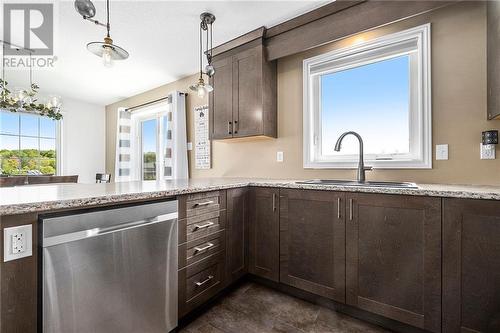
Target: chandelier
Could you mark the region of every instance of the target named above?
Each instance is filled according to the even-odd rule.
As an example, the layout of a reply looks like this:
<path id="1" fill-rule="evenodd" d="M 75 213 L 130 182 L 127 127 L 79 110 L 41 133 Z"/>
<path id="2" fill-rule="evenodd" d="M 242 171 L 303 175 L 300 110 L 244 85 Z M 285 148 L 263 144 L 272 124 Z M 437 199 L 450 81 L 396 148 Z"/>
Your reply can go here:
<path id="1" fill-rule="evenodd" d="M 20 47 L 6 41 L 0 40 L 2 44 L 2 76 L 0 80 L 0 109 L 12 112 L 26 112 L 35 114 L 57 120 L 61 119 L 62 115 L 60 112 L 62 104 L 60 98 L 54 95 L 48 97 L 47 101 L 44 103 L 39 103 L 37 98 L 39 87 L 37 84 L 33 83 L 32 60 L 32 56 L 33 50 Z M 5 45 L 7 44 L 13 47 L 19 51 L 22 50 L 28 52 L 30 61 L 29 66 L 29 75 L 30 85 L 29 89 L 16 88 L 12 91 L 8 88 L 8 83 L 5 79 Z"/>

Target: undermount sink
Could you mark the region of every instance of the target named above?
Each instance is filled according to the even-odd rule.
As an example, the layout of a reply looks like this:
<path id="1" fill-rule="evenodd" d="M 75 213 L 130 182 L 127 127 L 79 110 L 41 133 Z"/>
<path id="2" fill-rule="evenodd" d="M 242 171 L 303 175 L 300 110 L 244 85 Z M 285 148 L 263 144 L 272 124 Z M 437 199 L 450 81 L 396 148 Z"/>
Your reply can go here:
<path id="1" fill-rule="evenodd" d="M 313 179 L 315 180 L 299 181 L 295 183 L 299 184 L 322 185 L 354 186 L 352 187 L 376 187 L 397 188 L 416 189 L 418 188 L 415 183 L 403 182 L 393 182 L 371 181 L 360 182 L 356 181 L 345 180 Z"/>

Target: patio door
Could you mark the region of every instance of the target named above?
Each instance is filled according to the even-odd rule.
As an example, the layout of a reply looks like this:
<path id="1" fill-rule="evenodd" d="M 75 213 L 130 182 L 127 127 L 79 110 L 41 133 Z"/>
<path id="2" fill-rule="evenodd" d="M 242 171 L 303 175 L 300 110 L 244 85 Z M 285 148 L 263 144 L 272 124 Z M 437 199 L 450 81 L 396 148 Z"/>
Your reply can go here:
<path id="1" fill-rule="evenodd" d="M 162 180 L 171 178 L 171 166 L 169 162 L 169 157 L 171 153 L 171 149 L 168 139 L 169 132 L 168 127 L 168 114 L 165 112 L 158 112 L 160 113 L 150 114 L 136 119 L 137 140 L 135 149 L 138 163 L 136 163 L 136 171 L 139 176 L 135 179 L 146 180 Z"/>

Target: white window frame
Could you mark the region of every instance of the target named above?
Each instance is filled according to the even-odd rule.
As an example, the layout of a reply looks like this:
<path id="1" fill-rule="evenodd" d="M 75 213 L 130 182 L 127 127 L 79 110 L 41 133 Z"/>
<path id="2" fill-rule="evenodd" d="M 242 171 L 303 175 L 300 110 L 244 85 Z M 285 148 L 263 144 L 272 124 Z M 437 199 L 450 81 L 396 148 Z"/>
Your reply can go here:
<path id="1" fill-rule="evenodd" d="M 56 173 L 55 175 L 59 176 L 64 174 L 63 171 L 63 144 L 62 140 L 63 134 L 63 121 L 63 119 L 56 120 L 56 135 L 55 139 L 56 147 L 55 145 L 56 159 Z M 45 117 L 34 113 L 18 111 L 19 114 L 23 114 L 34 115 L 40 117 Z M 0 109 L 1 112 L 12 112 L 4 109 Z M 19 135 L 11 135 L 16 136 L 23 137 L 20 133 Z M 38 139 L 42 138 L 39 134 Z"/>
<path id="2" fill-rule="evenodd" d="M 162 102 L 145 108 L 141 110 L 134 111 L 131 117 L 132 129 L 131 138 L 131 153 L 132 151 L 131 161 L 137 161 L 131 169 L 133 179 L 143 180 L 143 167 L 142 134 L 142 122 L 153 119 L 157 119 L 157 137 L 156 154 L 157 158 L 156 169 L 156 181 L 162 181 L 169 178 L 164 176 L 165 159 L 162 153 L 165 151 L 164 143 L 162 139 L 165 129 L 162 120 L 161 122 L 163 116 L 168 116 L 169 108 L 169 104 L 166 102 Z"/>
<path id="3" fill-rule="evenodd" d="M 322 155 L 321 118 L 321 75 L 328 74 L 356 67 L 407 54 L 410 56 L 410 154 L 397 154 L 380 156 L 365 154 L 365 163 L 375 168 L 398 169 L 432 169 L 432 126 L 431 103 L 431 56 L 430 23 L 395 33 L 303 60 L 303 167 L 316 169 L 325 168 L 357 168 L 358 155 L 334 155 L 332 146 L 332 155 Z"/>

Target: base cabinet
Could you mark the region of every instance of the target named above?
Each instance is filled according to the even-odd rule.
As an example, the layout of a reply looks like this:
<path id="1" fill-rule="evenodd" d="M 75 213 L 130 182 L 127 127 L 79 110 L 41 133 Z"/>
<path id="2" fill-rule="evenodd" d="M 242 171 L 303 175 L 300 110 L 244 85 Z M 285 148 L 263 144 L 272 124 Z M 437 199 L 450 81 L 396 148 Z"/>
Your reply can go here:
<path id="1" fill-rule="evenodd" d="M 249 272 L 255 275 L 277 282 L 279 281 L 279 189 L 271 188 L 250 188 L 249 193 L 250 202 L 249 217 Z"/>
<path id="2" fill-rule="evenodd" d="M 432 332 L 441 332 L 441 199 L 437 198 L 357 193 L 359 194 L 347 194 L 346 244 L 346 258 L 347 304 Z"/>
<path id="3" fill-rule="evenodd" d="M 248 272 L 248 257 L 247 253 L 248 245 L 248 206 L 249 202 L 248 197 L 248 188 L 239 188 L 227 190 L 227 250 L 226 273 L 226 282 L 229 284 L 237 280 Z"/>
<path id="4" fill-rule="evenodd" d="M 466 332 L 500 332 L 500 201 L 457 199 L 443 199 L 444 214 L 443 243 L 443 333 Z"/>
<path id="5" fill-rule="evenodd" d="M 345 225 L 343 204 L 344 200 L 344 194 L 330 191 L 309 191 L 284 189 L 280 193 L 280 282 L 301 289 L 341 302 L 345 302 Z"/>

